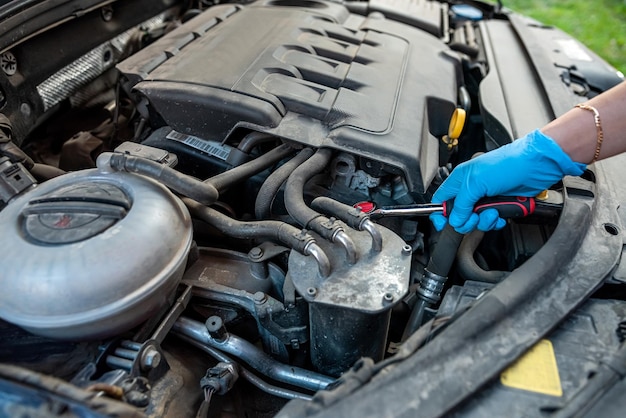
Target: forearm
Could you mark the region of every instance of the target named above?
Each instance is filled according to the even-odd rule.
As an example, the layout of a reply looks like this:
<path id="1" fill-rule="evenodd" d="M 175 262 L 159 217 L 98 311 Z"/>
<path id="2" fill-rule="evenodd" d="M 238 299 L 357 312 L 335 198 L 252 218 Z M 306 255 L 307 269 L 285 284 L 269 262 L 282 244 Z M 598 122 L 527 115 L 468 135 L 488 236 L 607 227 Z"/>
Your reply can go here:
<path id="1" fill-rule="evenodd" d="M 593 158 L 597 143 L 597 133 L 593 113 L 579 108 L 574 108 L 541 129 L 543 133 L 555 140 L 560 146 L 575 162 L 590 163 Z M 606 158 L 626 151 L 626 82 L 623 82 L 608 91 L 590 100 L 586 103 L 596 108 L 600 114 L 604 137 L 599 159 Z"/>

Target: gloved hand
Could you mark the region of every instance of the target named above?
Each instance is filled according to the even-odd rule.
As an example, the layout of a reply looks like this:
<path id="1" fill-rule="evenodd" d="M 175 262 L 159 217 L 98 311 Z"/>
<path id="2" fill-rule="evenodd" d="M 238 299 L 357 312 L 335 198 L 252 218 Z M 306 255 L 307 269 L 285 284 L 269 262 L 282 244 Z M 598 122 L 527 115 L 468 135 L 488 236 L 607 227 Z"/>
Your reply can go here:
<path id="1" fill-rule="evenodd" d="M 442 230 L 447 221 L 459 232 L 465 234 L 477 228 L 483 231 L 505 227 L 506 221 L 498 216 L 498 212 L 494 209 L 485 210 L 479 214 L 473 213 L 473 207 L 480 198 L 499 195 L 506 196 L 535 196 L 560 180 L 566 175 L 579 175 L 584 172 L 585 164 L 573 162 L 555 141 L 537 129 L 526 136 L 504 146 L 463 163 L 456 167 L 450 175 L 433 195 L 432 202 L 439 203 L 455 198 L 454 207 L 447 220 L 440 212 L 429 216 L 437 230 Z"/>

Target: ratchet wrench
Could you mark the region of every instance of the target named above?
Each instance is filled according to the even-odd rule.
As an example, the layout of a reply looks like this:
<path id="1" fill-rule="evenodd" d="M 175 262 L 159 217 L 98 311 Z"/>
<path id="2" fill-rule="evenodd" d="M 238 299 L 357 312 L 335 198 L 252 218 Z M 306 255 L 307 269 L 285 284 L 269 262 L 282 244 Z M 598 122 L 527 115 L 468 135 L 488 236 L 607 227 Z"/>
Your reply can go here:
<path id="1" fill-rule="evenodd" d="M 532 197 L 512 196 L 497 196 L 480 199 L 474 207 L 474 213 L 480 213 L 488 209 L 496 209 L 500 217 L 504 219 L 519 218 L 528 216 L 541 209 L 543 214 L 554 215 L 561 207 L 562 202 L 554 202 L 554 199 L 544 202 Z M 454 199 L 441 203 L 432 203 L 382 207 L 374 209 L 368 212 L 369 216 L 373 219 L 385 217 L 403 217 L 426 216 L 438 212 L 447 217 L 451 212 L 454 206 Z M 357 204 L 356 207 L 360 207 L 361 204 Z"/>

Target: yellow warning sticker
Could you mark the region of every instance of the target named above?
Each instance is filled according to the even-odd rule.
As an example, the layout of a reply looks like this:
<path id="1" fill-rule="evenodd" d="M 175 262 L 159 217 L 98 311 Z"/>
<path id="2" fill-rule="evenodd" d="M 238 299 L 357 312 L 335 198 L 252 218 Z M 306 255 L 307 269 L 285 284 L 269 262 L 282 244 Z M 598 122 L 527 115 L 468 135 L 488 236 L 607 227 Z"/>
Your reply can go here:
<path id="1" fill-rule="evenodd" d="M 501 374 L 500 379 L 503 385 L 509 387 L 557 397 L 562 396 L 562 389 L 557 366 L 556 359 L 551 341 L 545 339 L 540 341 L 528 351 L 512 365 Z"/>

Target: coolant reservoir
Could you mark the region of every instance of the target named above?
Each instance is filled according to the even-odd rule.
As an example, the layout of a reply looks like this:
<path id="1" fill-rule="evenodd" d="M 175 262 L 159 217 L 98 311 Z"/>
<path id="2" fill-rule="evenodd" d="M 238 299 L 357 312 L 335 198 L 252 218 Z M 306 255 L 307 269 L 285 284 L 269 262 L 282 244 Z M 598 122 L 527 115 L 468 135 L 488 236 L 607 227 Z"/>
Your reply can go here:
<path id="1" fill-rule="evenodd" d="M 14 199 L 0 214 L 0 317 L 33 333 L 57 339 L 80 340 L 108 337 L 126 331 L 145 320 L 167 303 L 182 276 L 192 239 L 191 221 L 186 206 L 167 189 L 153 180 L 129 173 L 101 173 L 96 170 L 86 170 L 55 178 Z"/>

